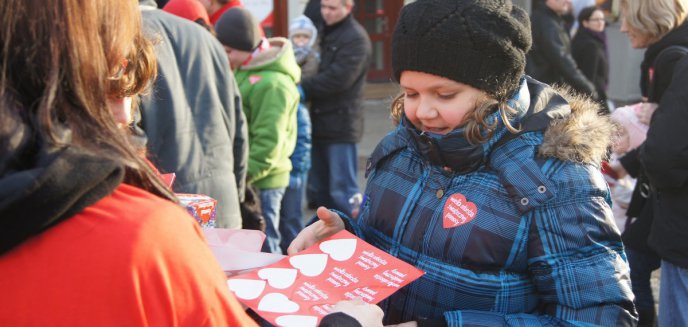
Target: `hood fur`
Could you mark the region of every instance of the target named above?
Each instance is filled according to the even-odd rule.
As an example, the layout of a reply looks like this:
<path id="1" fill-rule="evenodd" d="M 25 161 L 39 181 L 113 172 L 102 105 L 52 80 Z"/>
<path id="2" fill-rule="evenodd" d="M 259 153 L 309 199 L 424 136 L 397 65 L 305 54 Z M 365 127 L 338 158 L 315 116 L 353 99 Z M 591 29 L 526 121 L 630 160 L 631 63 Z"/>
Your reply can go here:
<path id="1" fill-rule="evenodd" d="M 555 157 L 567 161 L 598 165 L 607 158 L 609 148 L 616 133 L 616 129 L 608 115 L 599 115 L 601 106 L 587 97 L 575 94 L 566 88 L 557 88 L 556 90 L 568 103 L 571 109 L 571 114 L 565 119 L 559 119 L 552 122 L 545 132 L 543 143 L 539 148 L 538 155 L 545 157 Z"/>

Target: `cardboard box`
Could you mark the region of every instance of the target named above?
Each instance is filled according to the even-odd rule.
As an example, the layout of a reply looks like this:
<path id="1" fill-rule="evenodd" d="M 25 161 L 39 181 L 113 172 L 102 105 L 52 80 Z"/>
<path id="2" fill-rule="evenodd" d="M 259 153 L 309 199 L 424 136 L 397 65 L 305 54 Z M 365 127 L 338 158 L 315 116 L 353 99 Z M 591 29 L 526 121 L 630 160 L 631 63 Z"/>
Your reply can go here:
<path id="1" fill-rule="evenodd" d="M 208 196 L 201 194 L 176 194 L 179 199 L 181 204 L 185 207 L 191 216 L 198 221 L 202 228 L 214 228 L 216 224 L 216 200 Z"/>

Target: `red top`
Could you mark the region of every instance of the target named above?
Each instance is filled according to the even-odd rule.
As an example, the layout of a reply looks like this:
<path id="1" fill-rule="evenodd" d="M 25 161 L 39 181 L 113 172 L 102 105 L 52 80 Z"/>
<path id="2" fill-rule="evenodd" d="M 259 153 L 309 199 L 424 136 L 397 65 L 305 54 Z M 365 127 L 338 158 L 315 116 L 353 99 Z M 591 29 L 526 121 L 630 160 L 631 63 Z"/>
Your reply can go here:
<path id="1" fill-rule="evenodd" d="M 231 0 L 214 13 L 210 15 L 210 21 L 213 26 L 214 26 L 224 12 L 234 7 L 241 6 L 243 6 L 241 2 L 241 0 Z"/>
<path id="2" fill-rule="evenodd" d="M 0 258 L 0 325 L 7 326 L 256 326 L 229 291 L 224 274 L 206 244 L 199 226 L 182 208 L 138 188 L 122 184 L 113 193 L 73 217 L 26 241 Z"/>
<path id="3" fill-rule="evenodd" d="M 205 8 L 198 0 L 170 0 L 162 9 L 177 16 L 196 22 L 195 21 L 202 18 L 206 25 L 210 26 L 208 14 Z"/>

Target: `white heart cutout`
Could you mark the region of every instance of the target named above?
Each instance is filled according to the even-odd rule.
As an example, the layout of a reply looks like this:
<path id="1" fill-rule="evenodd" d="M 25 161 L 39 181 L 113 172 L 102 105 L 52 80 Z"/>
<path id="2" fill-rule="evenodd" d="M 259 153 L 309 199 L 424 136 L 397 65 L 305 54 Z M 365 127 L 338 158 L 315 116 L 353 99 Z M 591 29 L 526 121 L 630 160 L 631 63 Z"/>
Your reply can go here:
<path id="1" fill-rule="evenodd" d="M 338 261 L 343 261 L 347 260 L 352 257 L 356 249 L 356 239 L 338 239 L 334 240 L 329 240 L 321 243 L 319 247 L 322 252 L 329 254 L 332 259 Z"/>
<path id="2" fill-rule="evenodd" d="M 258 298 L 265 288 L 266 282 L 262 280 L 235 279 L 231 279 L 227 281 L 228 286 L 235 294 L 238 298 L 248 300 L 252 300 Z"/>
<path id="3" fill-rule="evenodd" d="M 296 279 L 297 273 L 297 269 L 285 268 L 265 268 L 258 271 L 258 276 L 262 279 L 267 280 L 268 284 L 273 287 L 279 289 L 285 289 L 292 285 Z"/>
<path id="4" fill-rule="evenodd" d="M 324 254 L 304 254 L 294 256 L 289 259 L 290 264 L 295 268 L 297 268 L 303 275 L 311 277 L 317 276 L 323 272 L 325 268 L 327 263 L 328 255 Z"/>
<path id="5" fill-rule="evenodd" d="M 299 305 L 295 302 L 289 300 L 284 294 L 278 293 L 268 293 L 261 299 L 258 305 L 258 310 L 263 311 L 269 312 L 286 313 L 291 313 L 295 312 L 299 310 Z"/>
<path id="6" fill-rule="evenodd" d="M 284 327 L 316 327 L 317 322 L 318 318 L 314 316 L 298 315 L 287 315 L 281 316 L 276 318 L 276 322 L 279 326 Z"/>

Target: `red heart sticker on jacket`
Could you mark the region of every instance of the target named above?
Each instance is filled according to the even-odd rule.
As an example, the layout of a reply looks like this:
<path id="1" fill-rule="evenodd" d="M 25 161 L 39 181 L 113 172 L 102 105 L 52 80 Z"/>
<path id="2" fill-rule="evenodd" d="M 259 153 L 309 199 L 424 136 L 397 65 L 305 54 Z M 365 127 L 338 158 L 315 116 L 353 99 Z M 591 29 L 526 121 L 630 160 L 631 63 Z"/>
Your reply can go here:
<path id="1" fill-rule="evenodd" d="M 477 208 L 474 203 L 467 201 L 464 195 L 457 193 L 450 196 L 445 203 L 443 214 L 443 228 L 452 228 L 463 225 L 474 219 L 477 213 Z"/>
<path id="2" fill-rule="evenodd" d="M 259 75 L 253 75 L 249 76 L 249 81 L 251 85 L 255 84 L 261 80 L 263 78 Z"/>

